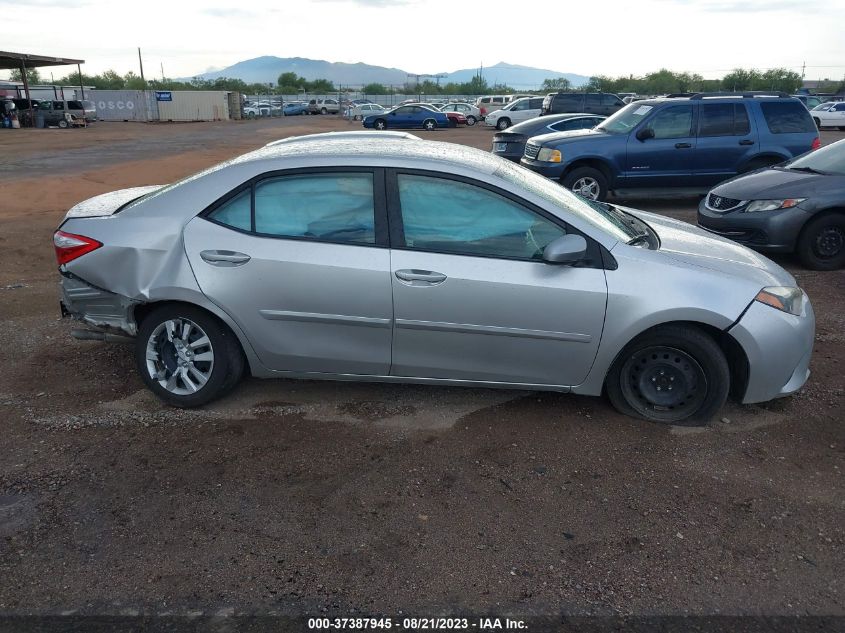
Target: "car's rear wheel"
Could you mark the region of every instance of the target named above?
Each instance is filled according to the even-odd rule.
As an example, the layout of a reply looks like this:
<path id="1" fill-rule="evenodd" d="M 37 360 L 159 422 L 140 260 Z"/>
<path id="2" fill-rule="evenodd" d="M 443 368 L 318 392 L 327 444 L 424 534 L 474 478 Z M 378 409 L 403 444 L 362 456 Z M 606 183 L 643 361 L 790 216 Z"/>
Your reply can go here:
<path id="1" fill-rule="evenodd" d="M 437 128 L 437 124 L 435 120 L 431 119 L 428 119 L 423 122 L 423 128 L 427 131 L 432 131 L 436 129 Z"/>
<path id="2" fill-rule="evenodd" d="M 200 406 L 223 395 L 237 383 L 244 371 L 244 359 L 239 343 L 233 333 L 207 312 L 189 305 L 169 304 L 154 310 L 144 318 L 140 326 L 135 347 L 135 361 L 144 383 L 162 400 L 170 405 L 186 408 Z"/>
<path id="3" fill-rule="evenodd" d="M 327 108 L 323 107 L 321 110 L 321 114 L 324 115 L 326 115 L 328 112 Z"/>
<path id="4" fill-rule="evenodd" d="M 250 119 L 255 119 L 256 117 L 256 116 L 255 112 L 251 111 L 247 113 L 247 117 Z"/>
<path id="5" fill-rule="evenodd" d="M 511 122 L 508 118 L 504 117 L 497 120 L 496 127 L 499 130 L 504 130 L 511 126 Z"/>
<path id="6" fill-rule="evenodd" d="M 374 128 L 378 130 L 383 130 L 387 128 L 386 121 L 383 119 L 377 119 L 374 123 Z"/>
<path id="7" fill-rule="evenodd" d="M 68 121 L 64 119 L 60 119 L 57 123 L 58 127 L 64 129 L 68 127 Z"/>
<path id="8" fill-rule="evenodd" d="M 730 370 L 724 353 L 712 338 L 694 326 L 668 325 L 653 329 L 629 344 L 618 357 L 606 379 L 607 394 L 614 407 L 624 414 L 668 424 L 694 425 L 706 423 L 726 402 L 730 385 Z"/>
<path id="9" fill-rule="evenodd" d="M 834 270 L 845 266 L 845 215 L 839 214 L 825 214 L 810 221 L 803 229 L 797 242 L 796 251 L 803 265 L 813 270 Z"/>
<path id="10" fill-rule="evenodd" d="M 466 118 L 468 127 L 469 126 L 473 126 L 476 124 L 477 120 L 475 116 L 471 115 L 467 115 Z"/>
<path id="11" fill-rule="evenodd" d="M 564 177 L 562 181 L 563 186 L 571 190 L 575 193 L 587 199 L 599 201 L 605 201 L 607 194 L 607 179 L 601 171 L 591 167 L 580 167 L 575 169 Z"/>

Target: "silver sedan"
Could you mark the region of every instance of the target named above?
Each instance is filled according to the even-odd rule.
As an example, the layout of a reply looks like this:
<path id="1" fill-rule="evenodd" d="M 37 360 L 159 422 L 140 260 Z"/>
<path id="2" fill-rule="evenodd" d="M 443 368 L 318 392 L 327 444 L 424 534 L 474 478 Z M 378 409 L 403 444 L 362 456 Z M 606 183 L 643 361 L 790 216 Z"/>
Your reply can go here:
<path id="1" fill-rule="evenodd" d="M 666 423 L 698 423 L 714 416 L 730 394 L 743 403 L 762 402 L 797 391 L 808 379 L 815 318 L 809 301 L 790 274 L 763 256 L 687 224 L 645 212 L 586 201 L 542 177 L 488 153 L 456 145 L 405 138 L 345 138 L 340 134 L 330 138 L 273 144 L 170 185 L 127 189 L 96 197 L 72 207 L 53 238 L 61 276 L 62 310 L 89 325 L 73 333 L 80 339 L 133 340 L 138 370 L 147 386 L 165 402 L 182 407 L 200 406 L 232 389 L 246 371 L 254 376 L 356 380 L 549 390 L 607 397 L 623 413 Z"/>

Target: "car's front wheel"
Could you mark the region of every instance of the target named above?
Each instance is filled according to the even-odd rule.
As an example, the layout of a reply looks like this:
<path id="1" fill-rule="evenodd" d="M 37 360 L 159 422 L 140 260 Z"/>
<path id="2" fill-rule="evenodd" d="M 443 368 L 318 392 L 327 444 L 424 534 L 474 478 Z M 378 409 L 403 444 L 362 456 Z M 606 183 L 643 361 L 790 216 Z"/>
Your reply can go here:
<path id="1" fill-rule="evenodd" d="M 588 199 L 598 201 L 605 201 L 607 194 L 607 179 L 601 171 L 591 167 L 580 167 L 573 170 L 562 179 L 562 185 L 577 194 Z"/>
<path id="2" fill-rule="evenodd" d="M 423 122 L 423 128 L 427 131 L 432 131 L 436 129 L 437 128 L 437 124 L 435 120 L 431 119 L 428 119 Z"/>
<path id="3" fill-rule="evenodd" d="M 135 352 L 136 365 L 145 384 L 163 401 L 174 406 L 187 408 L 200 406 L 223 395 L 237 383 L 244 371 L 244 359 L 239 343 L 233 333 L 207 312 L 189 305 L 169 304 L 154 310 L 142 320 L 136 341 Z"/>
<path id="4" fill-rule="evenodd" d="M 802 231 L 797 242 L 796 251 L 803 265 L 813 270 L 835 270 L 845 266 L 845 216 L 837 213 L 822 215 L 810 221 Z"/>
<path id="5" fill-rule="evenodd" d="M 386 129 L 387 125 L 385 120 L 383 119 L 377 119 L 374 123 L 374 128 L 378 130 L 382 130 Z"/>
<path id="6" fill-rule="evenodd" d="M 511 123 L 509 119 L 503 117 L 498 120 L 496 126 L 497 130 L 504 130 L 510 127 Z"/>
<path id="7" fill-rule="evenodd" d="M 695 327 L 679 325 L 666 325 L 651 330 L 630 343 L 617 358 L 606 379 L 606 391 L 611 402 L 620 413 L 663 423 L 689 425 L 704 424 L 725 404 L 730 386 L 730 371 L 724 352 L 710 336 Z"/>
<path id="8" fill-rule="evenodd" d="M 473 126 L 476 124 L 477 120 L 475 116 L 471 115 L 467 115 L 466 120 L 467 118 L 467 125 L 469 126 Z"/>

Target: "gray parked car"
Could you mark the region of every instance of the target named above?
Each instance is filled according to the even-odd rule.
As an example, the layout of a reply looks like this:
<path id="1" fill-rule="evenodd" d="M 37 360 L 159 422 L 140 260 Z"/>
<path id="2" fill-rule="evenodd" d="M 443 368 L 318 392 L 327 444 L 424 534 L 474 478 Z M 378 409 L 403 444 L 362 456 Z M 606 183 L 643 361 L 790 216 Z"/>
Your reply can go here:
<path id="1" fill-rule="evenodd" d="M 551 390 L 599 396 L 605 389 L 619 411 L 661 422 L 690 423 L 708 419 L 721 407 L 730 391 L 743 403 L 763 402 L 796 391 L 806 382 L 814 335 L 814 315 L 809 301 L 789 273 L 755 252 L 684 223 L 653 214 L 586 201 L 542 177 L 480 150 L 444 143 L 404 139 L 343 138 L 341 134 L 318 143 L 292 142 L 268 146 L 167 186 L 129 189 L 95 197 L 72 208 L 53 237 L 61 276 L 63 310 L 96 329 L 76 332 L 78 338 L 134 337 L 136 363 L 144 382 L 165 402 L 184 407 L 203 405 L 232 388 L 247 370 L 251 375 Z"/>

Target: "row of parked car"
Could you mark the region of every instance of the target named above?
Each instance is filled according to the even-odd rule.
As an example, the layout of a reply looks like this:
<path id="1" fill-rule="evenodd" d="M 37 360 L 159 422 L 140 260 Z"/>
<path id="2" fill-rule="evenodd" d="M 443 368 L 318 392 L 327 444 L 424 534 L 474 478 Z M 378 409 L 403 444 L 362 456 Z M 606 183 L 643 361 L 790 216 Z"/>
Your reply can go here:
<path id="1" fill-rule="evenodd" d="M 589 200 L 600 203 L 611 197 L 654 194 L 703 195 L 697 220 L 702 228 L 756 249 L 769 252 L 796 252 L 806 267 L 825 270 L 845 266 L 845 141 L 820 150 L 819 126 L 845 123 L 845 102 L 831 102 L 809 111 L 801 101 L 783 93 L 742 93 L 702 93 L 680 98 L 643 99 L 623 106 L 607 117 L 588 110 L 574 113 L 545 114 L 570 102 L 571 96 L 549 95 L 542 101 L 540 115 L 512 126 L 495 125 L 509 112 L 525 112 L 519 104 L 532 105 L 532 98 L 521 99 L 486 117 L 485 122 L 499 128 L 492 141 L 492 152 L 545 176 Z M 586 107 L 586 98 L 576 103 Z"/>
<path id="2" fill-rule="evenodd" d="M 84 125 L 97 119 L 96 107 L 93 101 L 87 100 L 54 100 L 15 98 L 7 98 L 0 101 L 0 114 L 7 115 L 15 115 L 24 127 L 31 127 L 40 122 L 46 126 L 56 126 L 62 128 Z"/>

